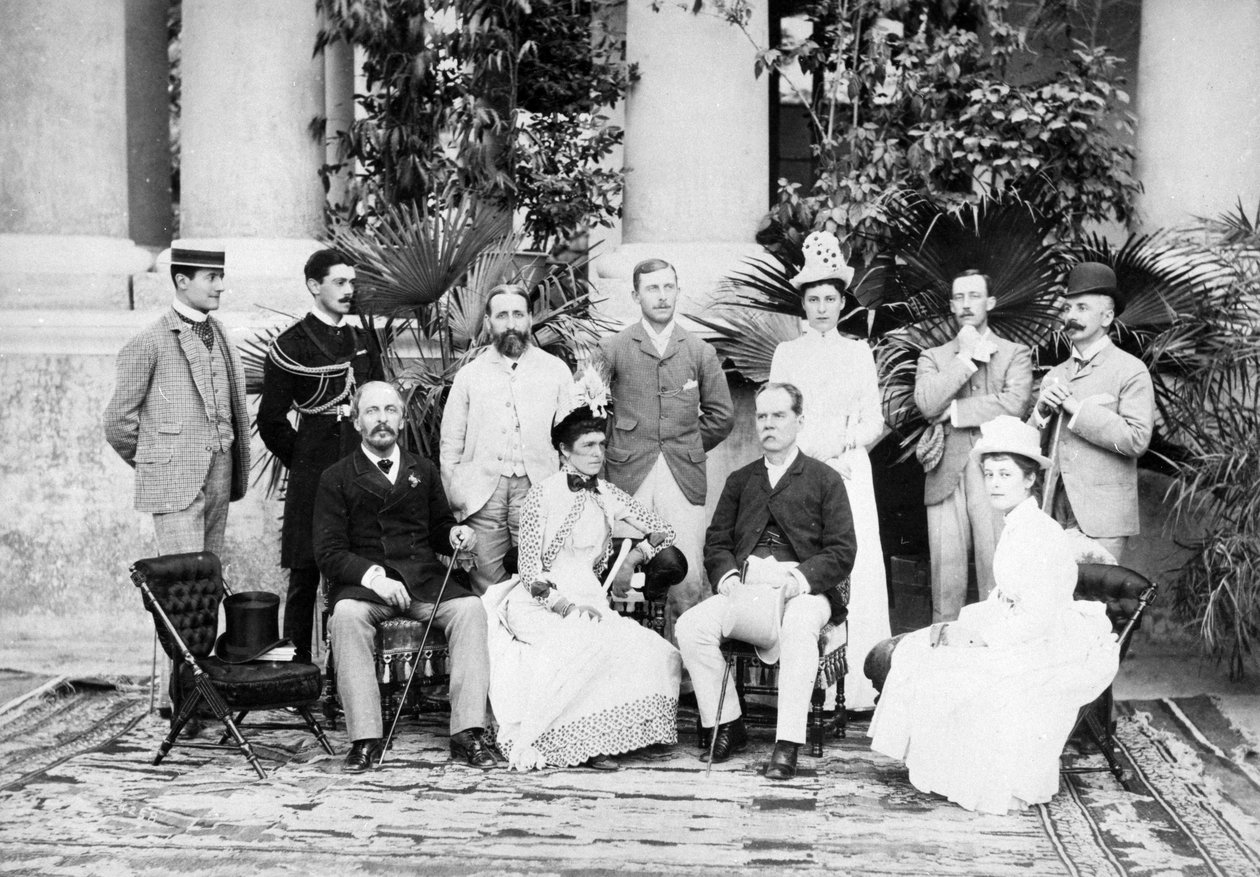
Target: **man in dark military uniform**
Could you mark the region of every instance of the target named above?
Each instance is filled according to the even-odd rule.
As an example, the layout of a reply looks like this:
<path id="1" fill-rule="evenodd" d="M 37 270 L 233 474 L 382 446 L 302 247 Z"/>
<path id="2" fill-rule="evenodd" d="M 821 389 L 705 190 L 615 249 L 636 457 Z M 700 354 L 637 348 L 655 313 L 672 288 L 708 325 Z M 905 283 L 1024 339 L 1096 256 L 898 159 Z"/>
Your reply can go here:
<path id="1" fill-rule="evenodd" d="M 345 323 L 344 318 L 353 306 L 355 270 L 344 255 L 333 249 L 320 249 L 310 257 L 305 266 L 306 285 L 314 300 L 311 312 L 274 339 L 265 362 L 263 388 L 257 416 L 258 431 L 265 445 L 289 471 L 283 517 L 281 564 L 290 571 L 283 634 L 293 641 L 300 660 L 310 659 L 314 608 L 320 579 L 312 548 L 312 514 L 320 476 L 326 468 L 355 448 L 361 442 L 349 413 L 357 386 L 383 377 L 380 358 L 366 332 Z M 296 411 L 296 428 L 287 415 Z"/>

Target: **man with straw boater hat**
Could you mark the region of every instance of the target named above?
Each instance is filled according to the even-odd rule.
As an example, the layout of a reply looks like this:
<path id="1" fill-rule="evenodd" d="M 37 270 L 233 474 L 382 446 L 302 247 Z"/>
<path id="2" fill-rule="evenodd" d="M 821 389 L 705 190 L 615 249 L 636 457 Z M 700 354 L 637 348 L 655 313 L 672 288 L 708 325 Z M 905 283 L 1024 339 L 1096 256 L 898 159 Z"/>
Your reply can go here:
<path id="1" fill-rule="evenodd" d="M 1002 414 L 1024 419 L 1031 399 L 1032 377 L 1031 352 L 1027 346 L 998 337 L 988 325 L 988 315 L 998 305 L 988 277 L 976 270 L 966 270 L 952 281 L 949 302 L 958 333 L 949 342 L 922 351 L 918 357 L 914 390 L 915 405 L 931 426 L 928 436 L 936 435 L 937 445 L 927 454 L 921 442 L 918 454 L 924 469 L 932 590 L 932 622 L 955 621 L 967 598 L 969 545 L 974 560 L 979 600 L 985 599 L 994 587 L 992 561 L 1002 523 L 991 507 L 978 463 L 970 454 L 980 435 L 980 425 Z"/>
<path id="2" fill-rule="evenodd" d="M 1137 460 L 1146 451 L 1153 433 L 1154 391 L 1149 372 L 1139 359 L 1117 348 L 1107 333 L 1126 303 L 1113 270 L 1103 263 L 1086 262 L 1076 265 L 1068 276 L 1063 313 L 1064 330 L 1073 345 L 1071 358 L 1051 369 L 1044 379 L 1030 422 L 1041 430 L 1052 462 L 1042 507 L 1066 527 L 1077 526 L 1121 562 L 1128 537 L 1139 532 Z"/>
<path id="3" fill-rule="evenodd" d="M 756 426 L 764 456 L 729 475 L 705 537 L 705 568 L 716 594 L 688 611 L 678 620 L 676 632 L 683 661 L 692 678 L 702 726 L 716 737 L 710 739 L 713 763 L 724 761 L 748 744 L 732 679 L 722 693 L 725 663 L 719 647 L 724 639 L 739 639 L 755 645 L 762 660 L 779 663 L 776 745 L 763 775 L 782 781 L 795 776 L 798 749 L 806 740 L 807 715 L 819 663 L 818 638 L 826 623 L 843 618 L 848 598 L 848 579 L 856 554 L 856 538 L 843 477 L 831 467 L 800 452 L 795 441 L 806 417 L 800 392 L 794 385 L 770 382 L 756 394 Z"/>
<path id="4" fill-rule="evenodd" d="M 250 437 L 245 378 L 241 361 L 222 324 L 209 314 L 219 308 L 224 286 L 225 255 L 221 248 L 186 246 L 177 241 L 172 248 L 170 270 L 176 293 L 171 309 L 129 341 L 118 354 L 116 389 L 102 417 L 106 439 L 123 460 L 135 469 L 135 509 L 153 515 L 159 554 L 207 551 L 222 555 L 229 503 L 245 496 L 250 465 Z"/>

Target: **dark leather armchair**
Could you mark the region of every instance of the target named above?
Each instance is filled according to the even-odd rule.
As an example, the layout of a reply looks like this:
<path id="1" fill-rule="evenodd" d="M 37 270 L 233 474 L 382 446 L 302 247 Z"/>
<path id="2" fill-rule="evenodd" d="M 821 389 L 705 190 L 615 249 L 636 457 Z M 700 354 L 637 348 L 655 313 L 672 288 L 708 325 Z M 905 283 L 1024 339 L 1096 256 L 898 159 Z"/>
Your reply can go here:
<path id="1" fill-rule="evenodd" d="M 313 663 L 262 661 L 230 664 L 212 655 L 216 639 L 219 606 L 226 592 L 219 559 L 211 552 L 158 556 L 136 561 L 130 568 L 131 579 L 142 594 L 144 606 L 151 613 L 161 646 L 176 666 L 171 680 L 172 714 L 170 731 L 152 761 L 159 765 L 175 744 L 183 727 L 198 713 L 208 711 L 224 724 L 225 732 L 218 746 L 233 741 L 261 779 L 267 775 L 241 728 L 249 712 L 293 707 L 304 720 L 304 726 L 288 722 L 252 723 L 251 729 L 306 727 L 330 755 L 334 751 L 310 709 L 319 699 L 321 686 L 320 671 Z"/>

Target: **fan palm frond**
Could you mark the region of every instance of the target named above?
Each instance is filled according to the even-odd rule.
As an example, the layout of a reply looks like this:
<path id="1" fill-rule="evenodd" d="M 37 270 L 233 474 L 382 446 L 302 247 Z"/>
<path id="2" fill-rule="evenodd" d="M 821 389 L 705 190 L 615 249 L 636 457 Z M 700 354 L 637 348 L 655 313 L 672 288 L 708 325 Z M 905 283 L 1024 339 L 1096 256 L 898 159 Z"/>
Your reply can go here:
<path id="1" fill-rule="evenodd" d="M 689 318 L 710 331 L 709 340 L 714 343 L 722 357 L 730 361 L 732 367 L 747 379 L 759 383 L 768 380 L 774 351 L 779 344 L 800 337 L 800 324 L 798 318 L 779 313 L 757 313 L 750 310 L 727 306 L 711 311 L 708 319 L 689 314 Z"/>
<path id="2" fill-rule="evenodd" d="M 332 244 L 355 261 L 360 311 L 388 316 L 408 315 L 435 303 L 446 293 L 464 280 L 484 254 L 494 249 L 505 250 L 501 243 L 508 235 L 499 216 L 479 217 L 466 202 L 441 210 L 431 210 L 415 204 L 393 205 L 383 212 L 380 223 L 369 229 L 355 229 L 342 225 L 331 232 Z"/>
<path id="3" fill-rule="evenodd" d="M 255 395 L 262 392 L 264 365 L 272 342 L 286 327 L 271 326 L 261 330 L 251 337 L 239 343 L 238 348 L 245 374 L 247 394 Z M 251 465 L 251 486 L 264 485 L 265 495 L 269 497 L 281 497 L 287 480 L 287 469 L 273 454 L 265 451 L 254 456 Z M 251 427 L 251 435 L 256 437 L 258 433 L 256 418 Z"/>

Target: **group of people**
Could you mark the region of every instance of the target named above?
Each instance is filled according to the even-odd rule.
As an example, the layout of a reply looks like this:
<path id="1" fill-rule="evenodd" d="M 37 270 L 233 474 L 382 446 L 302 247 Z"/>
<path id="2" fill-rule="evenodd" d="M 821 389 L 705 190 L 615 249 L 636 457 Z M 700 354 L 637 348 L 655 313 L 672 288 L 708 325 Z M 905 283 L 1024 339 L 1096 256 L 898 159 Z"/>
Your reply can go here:
<path id="1" fill-rule="evenodd" d="M 451 756 L 474 767 L 617 766 L 618 754 L 675 743 L 679 686 L 691 684 L 699 711 L 705 759 L 726 760 L 748 740 L 720 647 L 750 612 L 774 616 L 768 649 L 779 665 L 778 727 L 765 777 L 793 778 L 817 671 L 819 633 L 830 621 L 847 623 L 851 672 L 844 678 L 845 707 L 870 710 L 877 694 L 859 670 L 866 651 L 889 635 L 888 596 L 868 451 L 885 433 L 876 366 L 869 346 L 836 331 L 851 274 L 834 236 L 817 232 L 806 241 L 804 266 L 794 279 L 808 321 L 800 338 L 780 345 L 754 406 L 761 457 L 731 473 L 706 524 L 707 456 L 733 429 L 734 406 L 716 351 L 677 323 L 678 276 L 671 264 L 650 258 L 634 268 L 632 293 L 643 318 L 601 342 L 595 364 L 575 380 L 565 363 L 533 344 L 529 292 L 510 283 L 492 289 L 484 307 L 489 346 L 457 372 L 443 412 L 439 465 L 400 447 L 406 402 L 384 376 L 372 336 L 344 321 L 354 304 L 354 266 L 334 249 L 315 252 L 305 267 L 312 312 L 275 338 L 267 357 L 257 427 L 263 442 L 289 470 L 280 561 L 290 574 L 284 626 L 301 659 L 310 659 L 315 595 L 322 576 L 329 588 L 331 649 L 351 747 L 343 768 L 367 771 L 382 757 L 382 717 L 372 649 L 376 623 L 399 614 L 436 623 L 450 644 Z M 136 471 L 136 508 L 153 514 L 160 552 L 222 551 L 227 503 L 243 495 L 250 462 L 242 364 L 213 312 L 223 290 L 224 253 L 176 246 L 172 251 L 173 308 L 119 353 L 117 390 L 104 415 L 107 440 Z M 954 281 L 951 300 L 959 337 L 921 357 L 915 401 L 943 440 L 943 455 L 926 477 L 936 623 L 958 620 L 966 588 L 968 542 L 984 597 L 1027 614 L 1060 602 L 1019 596 L 1027 563 L 1001 561 L 1015 533 L 1058 526 L 990 512 L 991 464 L 978 428 L 998 415 L 1026 416 L 1032 387 L 1029 351 L 990 332 L 986 315 L 996 304 L 985 277 L 970 271 Z M 1058 479 L 1048 492 L 1057 518 L 1075 520 L 1088 535 L 1115 540 L 1136 530 L 1135 460 L 1151 434 L 1138 423 L 1142 378 L 1106 337 L 1119 304 L 1114 287 L 1079 265 L 1069 278 L 1067 330 L 1084 364 L 1057 367 L 1044 382 L 1027 429 L 1051 435 Z M 608 597 L 626 597 L 634 570 L 667 551 L 682 555 L 686 572 L 667 593 L 664 637 L 611 610 Z M 898 656 L 874 719 L 877 747 L 903 758 L 922 730 L 903 718 L 925 694 L 901 678 L 923 678 Z M 1006 616 L 996 611 L 932 633 L 930 648 L 964 642 L 997 650 Z M 1132 508 L 1098 509 L 1098 490 L 1113 504 L 1132 480 Z M 471 562 L 468 579 L 453 578 L 440 556 Z M 629 556 L 613 562 L 615 537 L 632 538 Z M 1003 519 L 1009 532 L 993 558 Z M 1124 382 L 1109 392 L 1103 376 Z"/>

